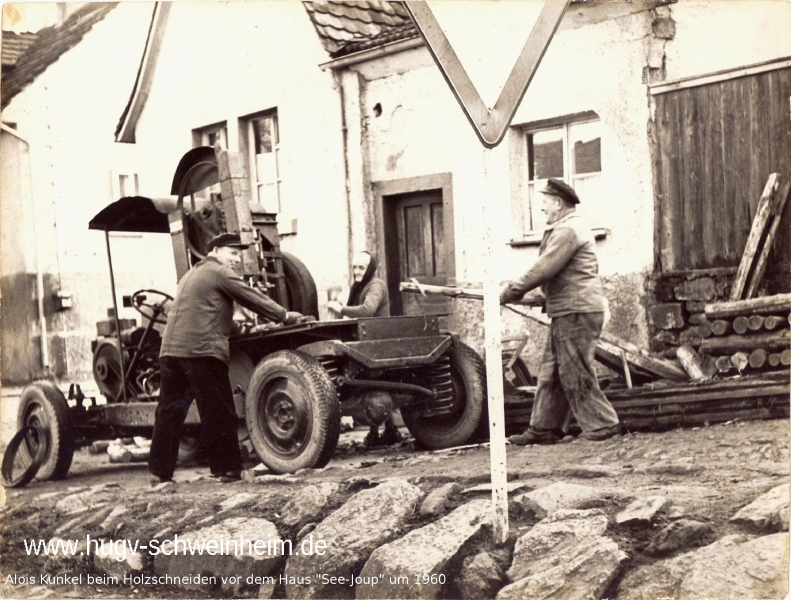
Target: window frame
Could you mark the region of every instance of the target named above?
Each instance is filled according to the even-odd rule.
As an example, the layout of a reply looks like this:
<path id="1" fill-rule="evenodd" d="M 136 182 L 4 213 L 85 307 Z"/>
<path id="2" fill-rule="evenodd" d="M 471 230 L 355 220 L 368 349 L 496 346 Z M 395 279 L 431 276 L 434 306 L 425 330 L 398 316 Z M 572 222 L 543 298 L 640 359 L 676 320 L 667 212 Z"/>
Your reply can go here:
<path id="1" fill-rule="evenodd" d="M 561 129 L 563 148 L 563 180 L 573 186 L 573 181 L 591 177 L 591 173 L 572 175 L 573 157 L 570 151 L 570 134 L 572 126 L 603 121 L 593 110 L 544 120 L 525 123 L 512 127 L 509 134 L 509 150 L 512 216 L 512 231 L 509 245 L 516 247 L 538 245 L 543 237 L 544 229 L 526 229 L 528 222 L 532 228 L 533 220 L 531 214 L 539 208 L 532 205 L 530 195 L 530 187 L 534 182 L 542 179 L 530 180 L 530 167 L 529 136 L 540 132 Z M 592 227 L 596 239 L 602 239 L 610 235 L 610 230 L 602 226 Z M 601 170 L 595 173 L 603 174 L 604 168 L 603 163 Z"/>

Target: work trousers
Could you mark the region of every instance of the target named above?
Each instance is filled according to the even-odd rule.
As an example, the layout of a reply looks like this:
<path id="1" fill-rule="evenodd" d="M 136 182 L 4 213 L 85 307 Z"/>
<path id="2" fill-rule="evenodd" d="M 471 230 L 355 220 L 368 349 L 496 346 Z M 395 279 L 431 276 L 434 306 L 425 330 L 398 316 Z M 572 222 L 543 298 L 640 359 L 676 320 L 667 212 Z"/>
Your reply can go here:
<path id="1" fill-rule="evenodd" d="M 212 474 L 221 474 L 242 469 L 242 460 L 237 436 L 238 418 L 235 410 L 227 365 L 221 360 L 211 357 L 200 357 L 192 358 L 164 356 L 160 358 L 161 390 L 160 399 L 156 410 L 153 436 L 149 460 L 149 472 L 161 477 L 171 478 L 177 461 L 180 435 L 191 403 L 195 400 L 201 420 L 204 446 Z"/>
<path id="2" fill-rule="evenodd" d="M 530 422 L 532 427 L 544 429 L 567 429 L 570 418 L 569 411 L 573 414 L 583 431 L 590 431 L 619 424 L 617 414 L 599 387 L 593 367 L 594 355 L 603 325 L 604 313 L 574 313 L 552 319 L 546 347 L 538 373 L 538 385 Z"/>

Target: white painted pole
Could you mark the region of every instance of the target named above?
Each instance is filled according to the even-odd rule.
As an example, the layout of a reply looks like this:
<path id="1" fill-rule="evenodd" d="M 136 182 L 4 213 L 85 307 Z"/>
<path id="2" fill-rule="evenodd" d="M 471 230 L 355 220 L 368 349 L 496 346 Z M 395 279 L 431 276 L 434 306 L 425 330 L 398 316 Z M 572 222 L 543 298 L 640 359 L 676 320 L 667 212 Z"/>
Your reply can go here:
<path id="1" fill-rule="evenodd" d="M 485 345 L 490 441 L 490 462 L 492 491 L 494 540 L 496 544 L 504 544 L 508 536 L 508 501 L 504 411 L 503 373 L 502 365 L 498 271 L 494 261 L 494 244 L 493 225 L 499 205 L 491 192 L 489 181 L 492 149 L 486 148 L 483 152 L 484 180 L 482 201 L 484 209 L 484 238 L 483 273 Z"/>

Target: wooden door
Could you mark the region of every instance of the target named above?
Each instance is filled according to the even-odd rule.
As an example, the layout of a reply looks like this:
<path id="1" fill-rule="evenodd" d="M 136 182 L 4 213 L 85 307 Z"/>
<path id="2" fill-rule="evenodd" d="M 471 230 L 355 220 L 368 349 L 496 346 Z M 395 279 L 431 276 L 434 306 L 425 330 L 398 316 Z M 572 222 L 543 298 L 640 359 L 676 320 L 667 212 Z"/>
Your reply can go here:
<path id="1" fill-rule="evenodd" d="M 436 285 L 448 285 L 447 250 L 444 229 L 443 199 L 441 190 L 431 190 L 398 195 L 388 198 L 390 223 L 385 226 L 395 235 L 391 237 L 391 246 L 388 250 L 388 283 L 393 313 L 402 315 L 447 314 L 451 312 L 450 299 L 440 296 L 424 296 L 398 292 L 398 282 L 414 279 L 421 283 Z"/>

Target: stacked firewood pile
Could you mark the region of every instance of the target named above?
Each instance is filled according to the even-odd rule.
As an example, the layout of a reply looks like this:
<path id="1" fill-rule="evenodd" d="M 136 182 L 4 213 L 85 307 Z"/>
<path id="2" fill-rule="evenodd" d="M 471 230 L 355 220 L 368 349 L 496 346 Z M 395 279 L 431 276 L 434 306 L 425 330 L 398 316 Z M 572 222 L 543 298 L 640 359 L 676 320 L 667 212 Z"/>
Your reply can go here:
<path id="1" fill-rule="evenodd" d="M 791 362 L 791 330 L 789 330 L 789 307 L 791 303 L 791 293 L 739 301 L 710 304 L 706 306 L 707 325 L 712 334 L 701 341 L 700 352 L 716 358 L 715 362 L 718 372 L 727 374 L 734 371 L 741 373 L 783 368 L 787 369 Z"/>

